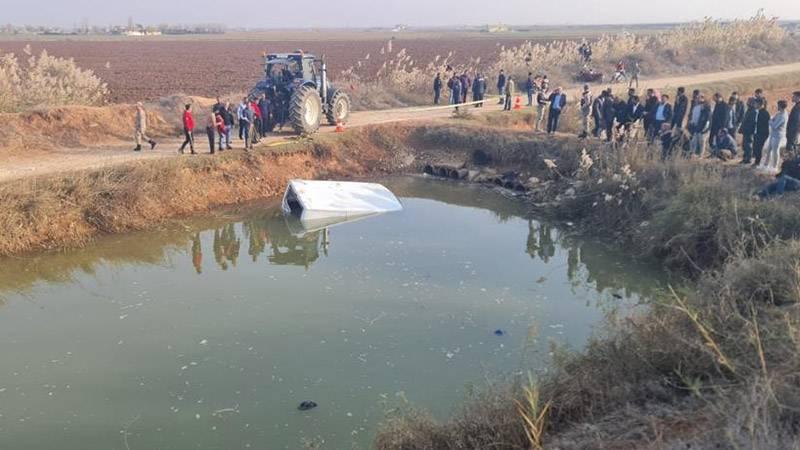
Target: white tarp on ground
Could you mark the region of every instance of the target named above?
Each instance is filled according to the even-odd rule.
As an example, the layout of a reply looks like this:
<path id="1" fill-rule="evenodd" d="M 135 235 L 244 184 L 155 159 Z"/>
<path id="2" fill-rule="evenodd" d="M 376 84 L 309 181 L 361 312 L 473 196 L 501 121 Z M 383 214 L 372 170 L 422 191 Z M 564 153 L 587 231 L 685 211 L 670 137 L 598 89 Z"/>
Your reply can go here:
<path id="1" fill-rule="evenodd" d="M 393 193 L 381 184 L 372 183 L 324 181 L 306 180 L 291 180 L 288 185 L 283 199 L 282 207 L 285 213 L 296 215 L 307 228 L 319 224 L 331 224 L 383 213 L 403 210 L 402 205 Z"/>

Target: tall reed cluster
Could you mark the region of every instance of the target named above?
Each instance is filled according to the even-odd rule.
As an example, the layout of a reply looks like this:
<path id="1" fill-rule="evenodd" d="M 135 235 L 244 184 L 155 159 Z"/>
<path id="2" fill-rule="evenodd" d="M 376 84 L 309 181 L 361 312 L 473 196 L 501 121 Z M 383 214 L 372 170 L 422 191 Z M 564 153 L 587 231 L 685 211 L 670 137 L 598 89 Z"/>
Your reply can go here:
<path id="1" fill-rule="evenodd" d="M 437 55 L 433 60 L 426 63 L 416 60 L 404 48 L 394 52 L 390 40 L 377 55 L 367 55 L 339 75 L 339 81 L 350 85 L 355 94 L 357 106 L 366 107 L 396 106 L 416 100 L 428 103 L 433 78 L 437 72 L 446 76 L 467 71 L 473 76 L 478 71 L 492 79 L 502 69 L 518 80 L 524 79 L 528 72 L 544 73 L 559 82 L 569 82 L 583 64 L 579 52 L 580 40 L 555 40 L 547 43 L 527 41 L 514 47 L 499 46 L 496 55 L 456 55 L 452 51 L 445 55 Z M 776 20 L 760 11 L 750 18 L 726 21 L 709 18 L 656 33 L 639 35 L 627 32 L 613 35 L 604 35 L 592 41 L 593 59 L 591 65 L 599 71 L 609 71 L 618 60 L 640 61 L 647 73 L 693 70 L 718 70 L 722 66 L 769 63 L 790 58 L 791 52 L 782 51 L 783 44 L 791 37 Z M 372 57 L 384 60 L 379 70 L 374 71 L 374 64 L 367 64 Z M 757 58 L 750 54 L 757 53 Z"/>
<path id="2" fill-rule="evenodd" d="M 0 112 L 17 112 L 41 106 L 84 105 L 98 105 L 104 102 L 108 94 L 108 89 L 105 83 L 91 71 L 80 69 L 73 60 L 51 56 L 44 50 L 37 56 L 32 54 L 30 47 L 26 47 L 22 58 L 12 53 L 0 54 Z"/>

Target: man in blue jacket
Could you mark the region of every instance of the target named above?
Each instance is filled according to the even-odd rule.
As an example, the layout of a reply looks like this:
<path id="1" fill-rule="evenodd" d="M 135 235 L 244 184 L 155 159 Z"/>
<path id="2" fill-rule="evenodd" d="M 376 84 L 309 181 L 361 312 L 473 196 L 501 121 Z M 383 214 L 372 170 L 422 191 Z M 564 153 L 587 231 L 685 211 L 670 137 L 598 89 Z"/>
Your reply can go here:
<path id="1" fill-rule="evenodd" d="M 562 87 L 557 87 L 549 99 L 550 106 L 548 120 L 547 133 L 550 134 L 557 132 L 560 116 L 566 106 L 566 96 L 563 92 Z"/>
<path id="2" fill-rule="evenodd" d="M 533 104 L 533 99 L 535 91 L 535 85 L 533 77 L 533 73 L 529 72 L 525 87 L 528 99 L 527 107 L 531 107 Z"/>

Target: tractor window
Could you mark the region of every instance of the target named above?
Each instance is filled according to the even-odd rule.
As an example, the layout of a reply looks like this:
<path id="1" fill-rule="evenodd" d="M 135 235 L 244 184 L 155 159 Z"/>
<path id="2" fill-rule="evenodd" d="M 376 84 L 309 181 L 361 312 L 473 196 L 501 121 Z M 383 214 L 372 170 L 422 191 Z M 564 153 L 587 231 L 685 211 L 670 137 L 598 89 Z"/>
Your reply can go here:
<path id="1" fill-rule="evenodd" d="M 287 83 L 302 74 L 299 64 L 293 60 L 284 61 L 271 63 L 268 68 L 268 76 L 277 82 L 282 83 Z"/>

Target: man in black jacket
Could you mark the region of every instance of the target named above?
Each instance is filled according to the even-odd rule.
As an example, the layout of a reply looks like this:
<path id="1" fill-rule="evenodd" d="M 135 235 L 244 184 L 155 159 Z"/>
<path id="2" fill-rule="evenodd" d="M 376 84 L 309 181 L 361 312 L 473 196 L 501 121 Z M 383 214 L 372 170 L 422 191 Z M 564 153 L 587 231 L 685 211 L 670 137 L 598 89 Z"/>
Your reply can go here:
<path id="1" fill-rule="evenodd" d="M 613 96 L 610 91 L 606 91 L 607 93 L 603 106 L 602 115 L 606 133 L 606 141 L 611 142 L 613 138 L 613 130 L 616 113 L 615 109 L 616 97 Z"/>
<path id="2" fill-rule="evenodd" d="M 656 95 L 654 89 L 647 89 L 645 98 L 643 122 L 646 136 L 656 135 L 656 131 L 652 129 L 655 121 L 655 110 L 659 102 L 659 98 Z"/>
<path id="3" fill-rule="evenodd" d="M 747 103 L 747 109 L 744 115 L 739 131 L 743 137 L 742 145 L 743 149 L 743 158 L 740 164 L 750 164 L 753 153 L 753 144 L 756 125 L 757 108 L 755 100 L 751 98 Z"/>
<path id="4" fill-rule="evenodd" d="M 739 128 L 743 120 L 745 112 L 745 106 L 744 102 L 740 98 L 737 91 L 732 92 L 729 104 L 733 112 L 734 121 L 733 126 L 733 130 L 729 130 L 731 135 L 735 137 L 735 133 Z"/>
<path id="5" fill-rule="evenodd" d="M 769 137 L 770 129 L 770 115 L 763 100 L 756 97 L 755 102 L 757 108 L 755 122 L 755 131 L 753 139 L 753 148 L 754 166 L 758 166 L 761 163 L 763 148 Z"/>
<path id="6" fill-rule="evenodd" d="M 715 93 L 714 98 L 715 103 L 711 120 L 709 143 L 712 149 L 715 148 L 720 129 L 727 128 L 727 125 L 729 117 L 730 109 L 720 93 Z"/>
<path id="7" fill-rule="evenodd" d="M 690 112 L 689 117 L 688 130 L 691 135 L 690 149 L 698 156 L 703 156 L 705 152 L 705 145 L 706 139 L 705 137 L 709 130 L 709 125 L 711 117 L 711 108 L 707 103 L 703 94 L 698 94 L 697 100 L 695 101 L 695 105 Z"/>
<path id="8" fill-rule="evenodd" d="M 608 92 L 604 90 L 599 96 L 594 99 L 592 106 L 592 111 L 591 111 L 595 126 L 594 127 L 592 133 L 593 137 L 599 138 L 601 131 L 605 129 L 605 124 L 603 118 L 603 112 L 606 99 L 607 101 Z"/>
<path id="9" fill-rule="evenodd" d="M 441 77 L 441 73 L 437 73 L 433 83 L 434 99 L 434 104 L 439 106 L 441 96 L 441 92 L 443 85 L 442 79 Z"/>
<path id="10" fill-rule="evenodd" d="M 688 99 L 685 93 L 685 87 L 679 87 L 677 91 L 677 95 L 675 100 L 675 104 L 673 110 L 673 115 L 671 124 L 673 129 L 674 128 L 682 129 L 687 111 L 688 111 Z"/>
<path id="11" fill-rule="evenodd" d="M 787 150 L 792 151 L 797 151 L 800 144 L 798 140 L 800 133 L 800 91 L 794 91 L 792 99 L 794 105 L 789 115 L 787 122 Z"/>

